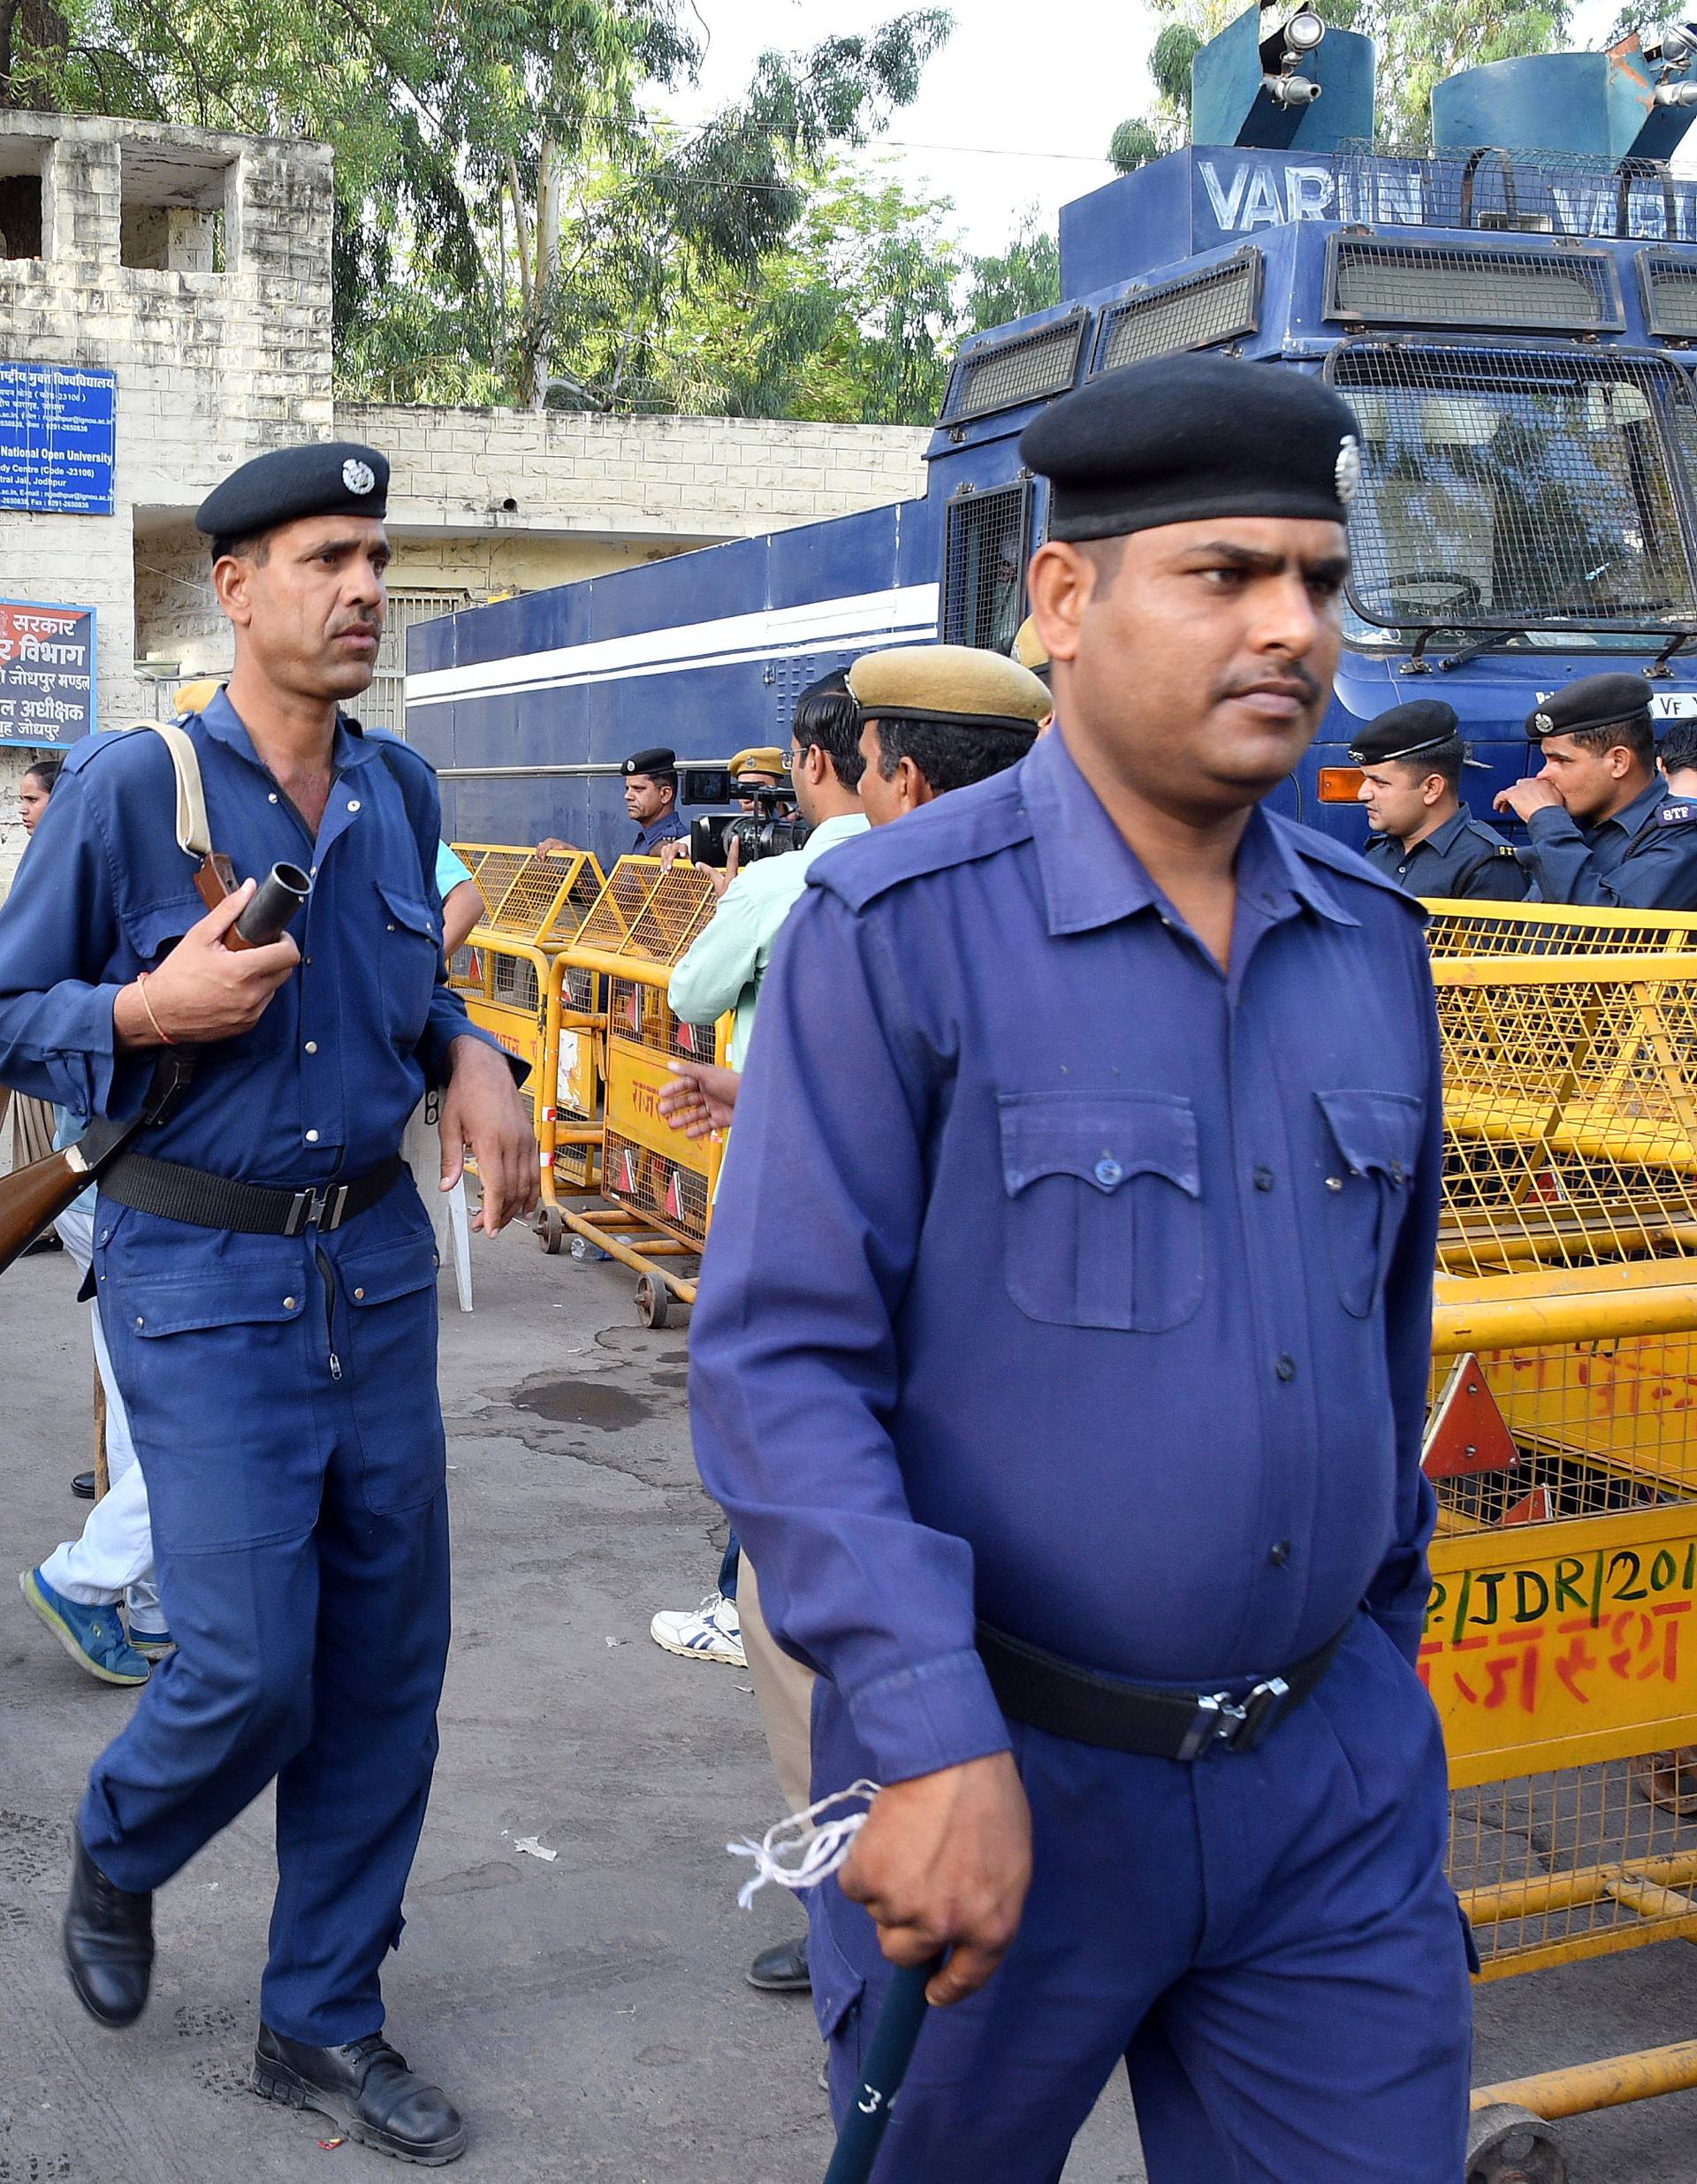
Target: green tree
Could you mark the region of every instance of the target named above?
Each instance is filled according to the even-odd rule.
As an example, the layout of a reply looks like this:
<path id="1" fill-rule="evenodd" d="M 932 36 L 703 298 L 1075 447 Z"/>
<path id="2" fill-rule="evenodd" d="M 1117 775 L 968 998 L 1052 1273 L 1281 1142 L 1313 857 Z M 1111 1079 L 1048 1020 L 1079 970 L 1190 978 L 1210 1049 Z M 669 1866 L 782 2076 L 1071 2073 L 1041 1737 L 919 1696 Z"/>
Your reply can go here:
<path id="1" fill-rule="evenodd" d="M 616 407 L 645 367 L 644 339 L 681 281 L 727 271 L 750 277 L 801 216 L 806 176 L 832 145 L 862 143 L 916 92 L 923 65 L 948 33 L 947 15 L 919 7 L 864 34 L 832 37 L 797 58 L 767 53 L 742 99 L 691 131 L 657 125 L 644 100 L 692 78 L 702 56 L 687 0 L 276 0 L 263 11 L 231 11 L 219 0 L 1 0 L 0 98 L 75 110 L 102 110 L 263 133 L 321 135 L 337 148 L 336 328 L 355 378 L 436 397 L 457 383 L 468 397 L 498 387 L 536 407 L 553 398 Z"/>
<path id="2" fill-rule="evenodd" d="M 973 256 L 970 262 L 970 285 L 965 308 L 966 331 L 983 331 L 1055 305 L 1060 300 L 1060 262 L 1054 235 L 1038 227 L 1034 212 L 1029 210 L 1004 253 Z"/>

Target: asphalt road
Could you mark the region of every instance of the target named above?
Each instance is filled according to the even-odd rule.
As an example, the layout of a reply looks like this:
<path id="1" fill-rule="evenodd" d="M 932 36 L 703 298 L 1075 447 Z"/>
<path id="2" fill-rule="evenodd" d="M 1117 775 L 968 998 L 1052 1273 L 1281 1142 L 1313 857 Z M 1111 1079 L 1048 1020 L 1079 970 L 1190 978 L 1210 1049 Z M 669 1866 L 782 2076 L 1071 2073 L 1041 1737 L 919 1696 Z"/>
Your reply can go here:
<path id="1" fill-rule="evenodd" d="M 624 1271 L 544 1258 L 525 1235 L 476 1243 L 476 1313 L 460 1316 L 445 1282 L 442 1373 L 456 1533 L 455 1625 L 435 1794 L 409 1897 L 407 1933 L 385 1979 L 392 2038 L 453 2090 L 472 2125 L 468 2184 L 815 2184 L 831 2145 L 810 2010 L 754 1994 L 741 1976 L 749 1957 L 798 1915 L 769 1894 L 742 1914 L 726 1842 L 778 1816 L 747 1676 L 666 1656 L 646 1636 L 656 1607 L 689 1605 L 712 1585 L 724 1527 L 694 1481 L 685 1420 L 685 1331 L 640 1329 Z M 68 1819 L 88 1763 L 133 1701 L 81 1675 L 24 1609 L 12 1581 L 80 1520 L 66 1481 L 90 1461 L 88 1338 L 69 1265 L 60 1257 L 27 1260 L 4 1279 L 5 1403 L 0 1412 L 0 2183 L 344 2184 L 398 2171 L 352 2144 L 324 2151 L 315 2119 L 263 2105 L 245 2089 L 272 1879 L 270 1800 L 261 1800 L 160 1897 L 155 1998 L 138 2028 L 106 2035 L 77 2009 L 57 1960 Z M 1683 2037 L 1697 2024 L 1697 1955 L 1677 1943 L 1485 1989 L 1479 1994 L 1479 2077 L 1495 2078 Z M 1697 2097 L 1684 2095 L 1570 2126 L 1573 2184 L 1689 2184 L 1697 2172 Z M 1077 2144 L 1066 2184 L 1132 2184 L 1142 2178 L 1128 2098 L 1116 2084 Z M 545 1861 L 517 1848 L 528 1838 L 557 1854 Z"/>

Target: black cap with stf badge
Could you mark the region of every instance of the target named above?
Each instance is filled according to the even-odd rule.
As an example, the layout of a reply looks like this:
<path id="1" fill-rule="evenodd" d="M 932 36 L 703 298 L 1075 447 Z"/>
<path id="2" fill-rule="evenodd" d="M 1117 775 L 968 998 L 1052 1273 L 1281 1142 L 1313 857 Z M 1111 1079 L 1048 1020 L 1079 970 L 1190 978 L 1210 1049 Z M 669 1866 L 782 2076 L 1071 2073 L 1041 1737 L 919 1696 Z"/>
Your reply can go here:
<path id="1" fill-rule="evenodd" d="M 363 444 L 333 441 L 276 449 L 242 464 L 203 500 L 194 516 L 196 529 L 213 541 L 215 551 L 228 543 L 255 537 L 288 522 L 313 516 L 346 514 L 383 519 L 385 514 L 391 466 L 383 453 Z"/>
<path id="2" fill-rule="evenodd" d="M 1640 716 L 1648 719 L 1654 693 L 1647 678 L 1635 673 L 1614 672 L 1580 678 L 1542 700 L 1525 721 L 1526 734 L 1533 741 L 1579 731 L 1622 725 Z"/>
<path id="3" fill-rule="evenodd" d="M 675 779 L 677 762 L 674 750 L 664 747 L 651 747 L 633 754 L 622 762 L 620 772 L 624 777 L 643 776 L 660 780 Z"/>
<path id="4" fill-rule="evenodd" d="M 1342 397 L 1317 378 L 1289 368 L 1196 353 L 1145 361 L 1103 375 L 1054 402 L 1026 428 L 1018 444 L 1023 460 L 1051 481 L 1049 536 L 1065 542 L 1085 541 L 1209 518 L 1266 516 L 1343 522 L 1360 481 L 1361 458 L 1355 413 Z"/>
<path id="5" fill-rule="evenodd" d="M 1442 701 L 1422 699 L 1399 704 L 1374 718 L 1354 734 L 1349 748 L 1351 759 L 1357 766 L 1412 758 L 1451 742 L 1458 733 L 1458 716 L 1451 706 Z"/>

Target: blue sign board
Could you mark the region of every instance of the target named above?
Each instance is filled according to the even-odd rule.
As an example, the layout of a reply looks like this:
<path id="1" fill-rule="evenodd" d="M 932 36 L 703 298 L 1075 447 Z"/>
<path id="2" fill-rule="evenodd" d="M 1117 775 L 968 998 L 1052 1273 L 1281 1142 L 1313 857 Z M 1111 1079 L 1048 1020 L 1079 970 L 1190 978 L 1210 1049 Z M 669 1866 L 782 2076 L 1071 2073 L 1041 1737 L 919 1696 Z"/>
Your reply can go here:
<path id="1" fill-rule="evenodd" d="M 95 611 L 90 607 L 0 599 L 0 746 L 64 747 L 95 731 Z"/>
<path id="2" fill-rule="evenodd" d="M 0 361 L 0 506 L 38 513 L 110 515 L 115 513 L 115 431 L 117 383 L 114 372 L 91 368 Z"/>

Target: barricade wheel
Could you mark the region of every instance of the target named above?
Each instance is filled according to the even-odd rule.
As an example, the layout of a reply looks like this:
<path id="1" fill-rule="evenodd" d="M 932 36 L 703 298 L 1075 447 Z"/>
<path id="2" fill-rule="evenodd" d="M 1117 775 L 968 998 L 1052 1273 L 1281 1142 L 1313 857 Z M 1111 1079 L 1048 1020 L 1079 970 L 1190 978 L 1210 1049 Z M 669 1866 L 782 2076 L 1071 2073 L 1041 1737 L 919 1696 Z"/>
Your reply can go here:
<path id="1" fill-rule="evenodd" d="M 670 1317 L 671 1298 L 666 1285 L 649 1275 L 639 1277 L 635 1290 L 635 1305 L 638 1317 L 644 1328 L 660 1328 L 666 1326 Z"/>
<path id="2" fill-rule="evenodd" d="M 1472 2117 L 1466 2155 L 1465 2184 L 1567 2184 L 1568 2168 L 1554 2128 L 1549 2122 L 1518 2106 L 1501 2103 L 1481 2110 Z"/>
<path id="3" fill-rule="evenodd" d="M 539 1209 L 536 1221 L 536 1231 L 545 1253 L 549 1255 L 559 1255 L 563 1246 L 568 1231 L 563 1215 L 559 1206 L 544 1205 Z"/>

